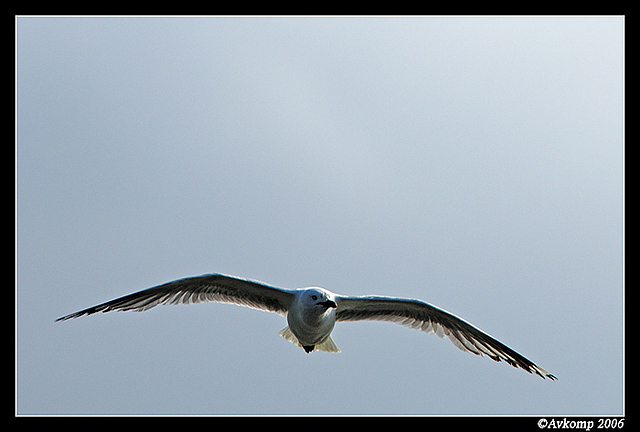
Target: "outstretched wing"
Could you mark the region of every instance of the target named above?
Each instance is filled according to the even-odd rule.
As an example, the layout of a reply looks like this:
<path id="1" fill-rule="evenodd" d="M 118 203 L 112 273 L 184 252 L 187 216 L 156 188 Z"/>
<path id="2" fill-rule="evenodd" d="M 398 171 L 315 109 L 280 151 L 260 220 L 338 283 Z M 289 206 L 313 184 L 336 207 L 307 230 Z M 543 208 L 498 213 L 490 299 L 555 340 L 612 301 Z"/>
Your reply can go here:
<path id="1" fill-rule="evenodd" d="M 519 367 L 530 373 L 535 373 L 543 378 L 547 377 L 553 380 L 557 378 L 478 328 L 446 311 L 419 300 L 394 298 L 378 296 L 354 297 L 337 296 L 336 321 L 378 320 L 394 322 L 413 328 L 436 334 L 440 337 L 448 337 L 457 348 L 478 355 L 486 355 L 496 361 L 504 361 L 515 367 Z"/>
<path id="2" fill-rule="evenodd" d="M 131 294 L 59 318 L 55 321 L 61 321 L 99 312 L 120 311 L 144 311 L 161 304 L 187 304 L 205 302 L 218 302 L 231 303 L 285 315 L 293 301 L 294 295 L 291 291 L 273 287 L 258 282 L 217 274 L 181 279 Z"/>

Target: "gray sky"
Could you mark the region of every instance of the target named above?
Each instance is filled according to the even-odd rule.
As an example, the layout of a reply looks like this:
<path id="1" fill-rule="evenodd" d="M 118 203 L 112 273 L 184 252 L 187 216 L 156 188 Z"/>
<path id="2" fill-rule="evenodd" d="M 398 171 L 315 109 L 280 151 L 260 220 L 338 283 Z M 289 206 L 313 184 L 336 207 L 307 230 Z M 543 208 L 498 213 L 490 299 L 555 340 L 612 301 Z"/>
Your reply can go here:
<path id="1" fill-rule="evenodd" d="M 623 414 L 623 17 L 505 18 L 38 18 L 17 18 L 17 414 Z M 317 285 L 342 294 L 373 294 L 419 298 L 459 315 L 559 377 L 556 383 L 458 350 L 448 341 L 387 322 L 338 323 L 332 337 L 343 353 L 305 353 L 276 334 L 287 324 L 281 316 L 224 304 L 159 307 L 143 313 L 109 313 L 54 324 L 62 315 L 174 279 L 216 272 L 236 275 L 287 288 Z"/>

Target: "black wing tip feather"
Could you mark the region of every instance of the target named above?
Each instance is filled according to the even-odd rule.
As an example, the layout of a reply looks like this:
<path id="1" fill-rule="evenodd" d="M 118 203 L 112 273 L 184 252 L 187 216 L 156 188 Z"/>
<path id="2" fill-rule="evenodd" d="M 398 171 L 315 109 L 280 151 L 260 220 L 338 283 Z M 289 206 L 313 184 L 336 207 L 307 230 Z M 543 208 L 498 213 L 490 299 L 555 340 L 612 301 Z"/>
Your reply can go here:
<path id="1" fill-rule="evenodd" d="M 552 381 L 558 380 L 556 376 L 535 365 L 532 365 L 534 366 L 528 369 L 522 368 L 532 374 L 534 373 L 541 377 L 543 379 L 549 378 Z"/>
<path id="2" fill-rule="evenodd" d="M 502 357 L 498 355 L 492 356 L 487 354 L 490 358 L 497 362 L 505 361 L 505 362 L 513 367 L 521 369 L 532 374 L 536 374 L 544 379 L 548 378 L 553 381 L 557 380 L 557 377 L 548 372 L 517 352 L 505 345 L 501 342 L 488 335 L 485 335 L 490 339 L 483 341 L 487 344 L 498 350 L 504 356 Z"/>
<path id="3" fill-rule="evenodd" d="M 61 317 L 56 319 L 55 322 L 62 322 L 70 319 L 74 319 L 85 315 L 90 315 L 95 313 L 99 311 L 95 310 L 92 310 L 95 308 L 90 308 L 89 310 L 85 310 L 74 313 L 67 315 Z"/>
<path id="4" fill-rule="evenodd" d="M 107 312 L 113 309 L 106 307 L 94 306 L 90 308 L 66 315 L 56 319 L 55 322 L 61 322 L 81 317 L 86 315 L 90 315 L 101 312 Z"/>
<path id="5" fill-rule="evenodd" d="M 68 320 L 76 317 L 77 314 L 74 313 L 74 314 L 67 315 L 56 319 L 55 322 L 60 322 Z"/>
<path id="6" fill-rule="evenodd" d="M 505 361 L 508 364 L 512 366 L 523 370 L 531 374 L 535 374 L 539 376 L 543 379 L 549 378 L 552 382 L 553 381 L 557 380 L 557 377 L 554 375 L 541 368 L 525 358 L 526 362 L 510 361 L 512 360 L 505 359 L 498 357 L 494 357 L 490 356 L 490 358 L 497 362 Z"/>
<path id="7" fill-rule="evenodd" d="M 497 362 L 505 361 L 508 364 L 515 368 L 521 369 L 531 374 L 536 374 L 544 379 L 548 378 L 553 381 L 557 380 L 557 377 L 548 372 L 517 352 L 491 336 L 474 326 L 469 324 L 473 329 L 479 332 L 477 336 L 483 343 L 493 348 L 502 355 L 491 355 L 485 352 L 471 352 L 478 355 L 486 355 L 493 360 Z"/>

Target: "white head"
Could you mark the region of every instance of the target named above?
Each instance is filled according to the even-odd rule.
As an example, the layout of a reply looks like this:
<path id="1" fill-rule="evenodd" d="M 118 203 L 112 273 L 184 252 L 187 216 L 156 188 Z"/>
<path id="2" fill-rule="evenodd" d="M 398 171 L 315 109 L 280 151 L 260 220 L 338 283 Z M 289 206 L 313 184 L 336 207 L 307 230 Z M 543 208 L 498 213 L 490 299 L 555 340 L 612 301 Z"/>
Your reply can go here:
<path id="1" fill-rule="evenodd" d="M 312 287 L 305 289 L 300 298 L 300 300 L 306 309 L 315 309 L 323 312 L 331 308 L 335 309 L 337 306 L 335 295 L 331 292 L 322 288 L 316 287 Z"/>

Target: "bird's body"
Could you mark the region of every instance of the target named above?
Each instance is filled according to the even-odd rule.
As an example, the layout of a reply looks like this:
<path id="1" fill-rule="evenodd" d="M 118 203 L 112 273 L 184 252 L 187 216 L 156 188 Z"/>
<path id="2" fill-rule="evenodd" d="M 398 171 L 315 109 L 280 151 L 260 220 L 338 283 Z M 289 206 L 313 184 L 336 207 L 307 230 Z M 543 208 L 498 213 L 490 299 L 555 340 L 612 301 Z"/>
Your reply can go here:
<path id="1" fill-rule="evenodd" d="M 486 355 L 496 361 L 503 361 L 532 373 L 555 380 L 554 376 L 476 327 L 448 312 L 419 300 L 378 296 L 351 297 L 339 295 L 318 287 L 301 288 L 292 290 L 273 287 L 259 282 L 217 274 L 182 279 L 144 290 L 61 317 L 56 321 L 60 321 L 100 312 L 133 310 L 144 311 L 161 304 L 172 304 L 208 302 L 226 302 L 278 313 L 287 317 L 288 326 L 278 334 L 304 349 L 308 353 L 315 350 L 331 352 L 340 352 L 331 336 L 335 323 L 341 321 L 375 320 L 390 321 L 448 338 L 460 349 L 479 355 Z"/>
<path id="2" fill-rule="evenodd" d="M 330 335 L 335 325 L 337 305 L 333 294 L 325 290 L 318 288 L 309 288 L 302 291 L 296 292 L 293 303 L 287 315 L 288 328 L 292 334 L 296 337 L 298 344 L 304 348 L 307 353 L 311 352 L 316 346 L 324 348 L 332 345 L 335 347 Z M 323 343 L 331 339 L 331 343 L 324 345 Z M 282 336 L 288 329 L 283 329 L 281 333 Z M 295 343 L 291 338 L 286 338 L 290 340 Z"/>

